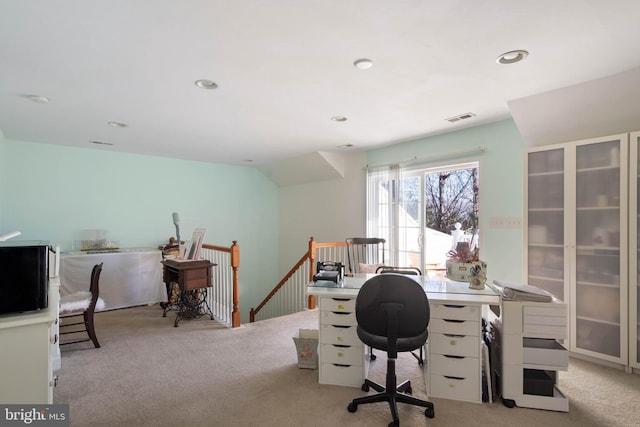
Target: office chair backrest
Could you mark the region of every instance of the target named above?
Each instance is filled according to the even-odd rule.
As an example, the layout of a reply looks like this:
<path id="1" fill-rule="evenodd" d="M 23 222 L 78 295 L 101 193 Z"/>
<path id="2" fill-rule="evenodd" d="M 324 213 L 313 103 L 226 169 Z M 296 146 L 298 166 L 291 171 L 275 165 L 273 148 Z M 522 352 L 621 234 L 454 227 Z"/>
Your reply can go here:
<path id="1" fill-rule="evenodd" d="M 403 267 L 385 266 L 381 266 L 377 268 L 376 273 L 381 274 L 393 273 L 407 275 L 416 275 L 421 276 L 422 272 L 419 268 L 415 267 Z"/>
<path id="2" fill-rule="evenodd" d="M 358 335 L 365 344 L 387 351 L 391 357 L 395 357 L 396 351 L 412 351 L 425 344 L 428 336 L 427 330 L 430 318 L 430 312 L 429 303 L 424 288 L 412 278 L 398 274 L 389 273 L 373 277 L 366 281 L 360 290 L 356 298 L 356 316 L 358 327 Z"/>
<path id="3" fill-rule="evenodd" d="M 382 238 L 372 238 L 354 237 L 345 239 L 347 246 L 347 256 L 349 273 L 374 273 L 379 264 L 384 264 L 384 245 L 386 240 Z M 372 271 L 361 271 L 360 266 L 362 264 L 367 266 L 375 266 Z"/>

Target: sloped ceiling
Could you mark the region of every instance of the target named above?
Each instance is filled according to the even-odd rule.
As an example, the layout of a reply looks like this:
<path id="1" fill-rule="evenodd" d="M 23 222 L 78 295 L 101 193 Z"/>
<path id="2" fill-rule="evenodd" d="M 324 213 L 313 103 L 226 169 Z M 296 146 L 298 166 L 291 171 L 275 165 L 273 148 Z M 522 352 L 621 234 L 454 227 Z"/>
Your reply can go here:
<path id="1" fill-rule="evenodd" d="M 513 118 L 527 146 L 538 146 L 610 135 L 640 130 L 640 67 L 622 73 L 506 102 Z"/>

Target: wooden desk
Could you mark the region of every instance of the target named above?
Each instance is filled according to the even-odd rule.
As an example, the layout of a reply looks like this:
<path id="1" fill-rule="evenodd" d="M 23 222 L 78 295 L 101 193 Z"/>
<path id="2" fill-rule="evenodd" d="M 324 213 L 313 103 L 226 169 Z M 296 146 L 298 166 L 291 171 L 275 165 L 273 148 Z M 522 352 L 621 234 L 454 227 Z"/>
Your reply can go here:
<path id="1" fill-rule="evenodd" d="M 407 276 L 422 285 L 429 299 L 431 314 L 427 358 L 426 381 L 429 396 L 481 403 L 482 399 L 482 360 L 481 356 L 482 340 L 482 305 L 500 304 L 500 297 L 490 287 L 480 290 L 469 289 L 469 283 L 452 281 L 448 279 L 435 279 L 424 276 Z M 319 383 L 360 387 L 367 376 L 369 361 L 365 355 L 364 348 L 356 333 L 355 300 L 361 287 L 367 279 L 375 275 L 356 274 L 352 277 L 345 277 L 340 283 L 324 282 L 309 283 L 307 294 L 318 296 L 319 302 Z"/>
<path id="2" fill-rule="evenodd" d="M 207 301 L 207 288 L 212 287 L 212 267 L 216 265 L 207 260 L 181 261 L 171 259 L 162 261 L 163 267 L 163 279 L 166 285 L 167 289 L 168 302 L 162 304 L 163 308 L 163 317 L 166 317 L 167 311 L 174 309 L 178 312 L 173 326 L 177 327 L 179 322 L 182 318 L 195 318 L 199 317 L 203 314 L 208 314 L 213 321 L 213 313 Z M 175 303 L 171 301 L 171 283 L 177 283 L 180 289 L 178 299 Z"/>

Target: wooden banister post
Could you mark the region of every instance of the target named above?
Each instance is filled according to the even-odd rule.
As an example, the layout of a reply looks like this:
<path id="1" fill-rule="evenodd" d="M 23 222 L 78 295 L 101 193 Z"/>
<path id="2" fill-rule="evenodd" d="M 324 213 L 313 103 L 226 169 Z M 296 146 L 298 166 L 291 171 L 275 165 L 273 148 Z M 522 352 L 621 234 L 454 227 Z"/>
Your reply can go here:
<path id="1" fill-rule="evenodd" d="M 309 281 L 311 282 L 315 273 L 316 257 L 316 243 L 312 235 L 309 242 L 309 253 L 310 269 L 309 267 L 310 274 Z M 308 295 L 308 309 L 316 309 L 316 299 L 315 295 Z"/>
<path id="2" fill-rule="evenodd" d="M 231 248 L 231 265 L 233 272 L 232 283 L 233 281 L 233 293 L 232 297 L 233 301 L 232 320 L 232 327 L 240 327 L 241 323 L 241 314 L 239 308 L 239 282 L 238 271 L 240 263 L 240 249 L 237 241 L 233 241 Z"/>

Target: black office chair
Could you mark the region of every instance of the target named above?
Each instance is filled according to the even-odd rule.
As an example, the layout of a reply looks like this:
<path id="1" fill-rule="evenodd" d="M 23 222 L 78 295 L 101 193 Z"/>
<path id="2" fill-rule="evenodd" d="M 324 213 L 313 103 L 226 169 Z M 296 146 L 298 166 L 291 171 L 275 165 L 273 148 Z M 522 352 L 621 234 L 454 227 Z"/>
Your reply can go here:
<path id="1" fill-rule="evenodd" d="M 348 273 L 374 273 L 379 266 L 384 264 L 384 245 L 386 240 L 382 238 L 372 238 L 354 237 L 345 239 L 347 246 Z"/>
<path id="2" fill-rule="evenodd" d="M 358 293 L 355 307 L 357 323 L 357 334 L 363 343 L 377 349 L 386 351 L 388 356 L 386 380 L 386 388 L 366 378 L 361 390 L 368 391 L 371 387 L 379 393 L 354 399 L 347 407 L 349 412 L 355 412 L 359 404 L 388 401 L 393 420 L 388 427 L 399 427 L 397 401 L 426 408 L 424 413 L 426 417 L 433 418 L 435 414 L 433 403 L 408 395 L 412 392 L 410 380 L 397 385 L 395 366 L 398 352 L 406 352 L 416 350 L 427 342 L 430 313 L 428 298 L 422 286 L 407 276 L 396 274 L 382 274 L 374 277 L 366 281 Z"/>
<path id="3" fill-rule="evenodd" d="M 377 274 L 382 274 L 393 273 L 407 275 L 413 275 L 422 276 L 422 272 L 419 268 L 415 267 L 406 267 L 384 266 L 379 266 L 376 271 Z M 416 359 L 421 366 L 424 365 L 423 350 L 423 346 L 421 346 L 419 351 L 419 355 L 412 351 L 411 353 Z M 375 361 L 375 356 L 371 350 L 370 354 L 370 358 Z"/>
<path id="4" fill-rule="evenodd" d="M 60 345 L 74 344 L 91 340 L 96 348 L 101 348 L 95 332 L 94 321 L 94 313 L 96 309 L 100 310 L 104 309 L 105 305 L 103 299 L 99 297 L 99 280 L 102 269 L 103 263 L 94 265 L 91 273 L 90 286 L 89 291 L 79 291 L 75 293 L 61 297 L 60 302 L 60 317 L 59 331 L 60 335 L 70 335 L 77 337 L 79 333 L 86 333 L 88 337 L 83 339 L 74 339 L 71 341 L 61 341 Z M 82 317 L 82 320 L 69 320 L 77 317 Z"/>

